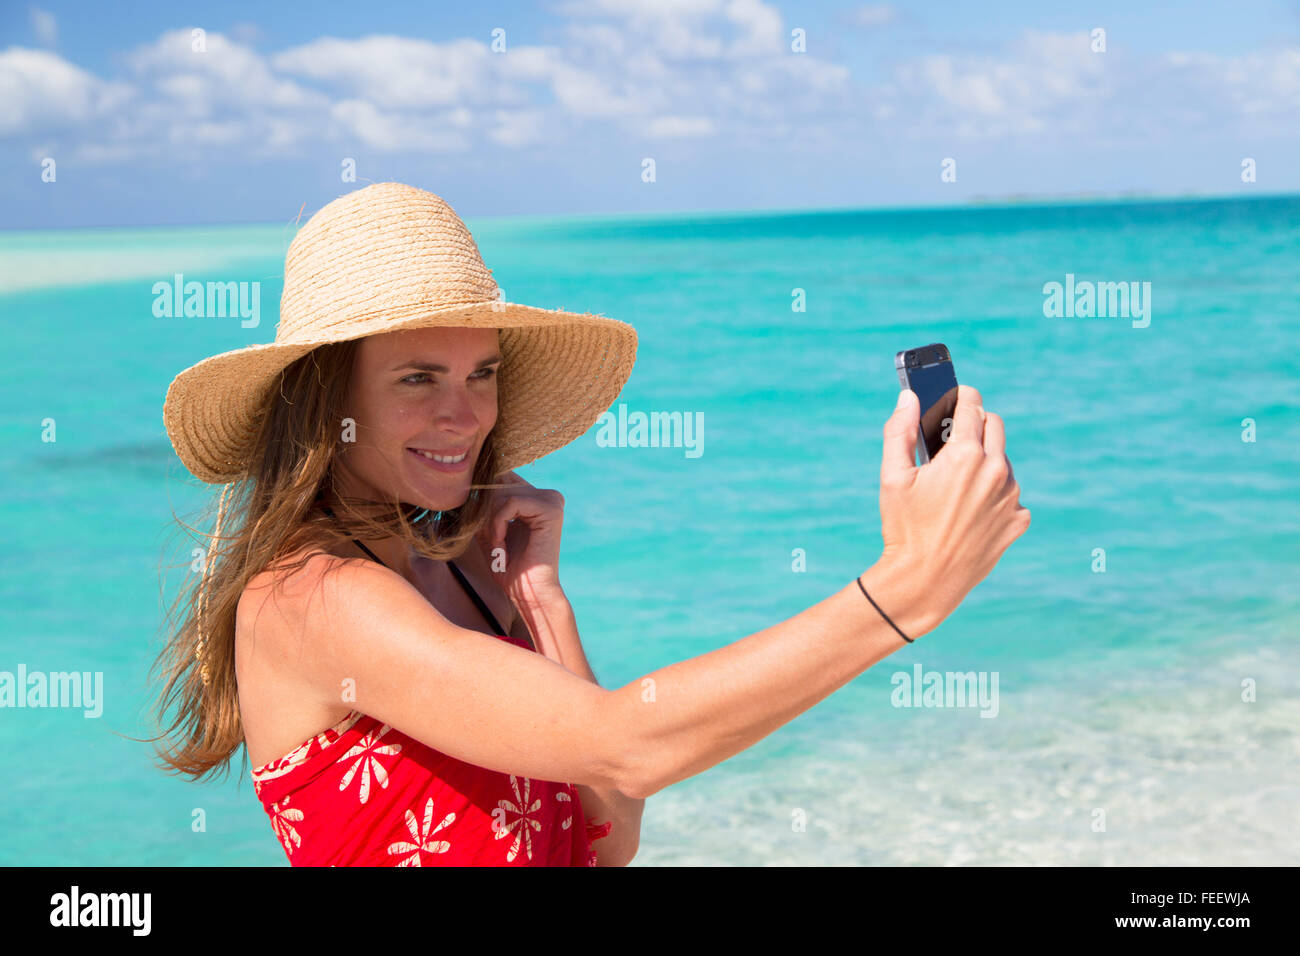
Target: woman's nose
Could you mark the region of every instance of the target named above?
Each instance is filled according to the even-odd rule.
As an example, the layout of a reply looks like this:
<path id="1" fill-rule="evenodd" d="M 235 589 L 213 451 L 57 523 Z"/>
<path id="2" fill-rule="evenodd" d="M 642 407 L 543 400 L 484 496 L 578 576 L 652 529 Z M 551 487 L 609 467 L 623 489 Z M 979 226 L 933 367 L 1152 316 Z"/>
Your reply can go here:
<path id="1" fill-rule="evenodd" d="M 476 405 L 467 393 L 454 393 L 441 397 L 434 412 L 434 423 L 440 426 L 469 433 L 477 429 L 479 422 L 479 413 Z"/>

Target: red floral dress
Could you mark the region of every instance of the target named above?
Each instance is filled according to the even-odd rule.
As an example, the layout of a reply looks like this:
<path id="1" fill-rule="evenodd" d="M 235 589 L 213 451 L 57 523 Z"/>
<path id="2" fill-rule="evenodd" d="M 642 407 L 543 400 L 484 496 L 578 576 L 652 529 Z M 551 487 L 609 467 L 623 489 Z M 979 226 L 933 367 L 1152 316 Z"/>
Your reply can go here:
<path id="1" fill-rule="evenodd" d="M 592 840 L 608 835 L 613 823 L 594 825 L 585 819 L 576 787 L 484 769 L 444 754 L 355 709 L 336 725 L 314 736 L 285 756 L 251 772 L 255 789 L 292 866 L 596 866 Z M 531 650 L 528 640 L 496 635 Z"/>

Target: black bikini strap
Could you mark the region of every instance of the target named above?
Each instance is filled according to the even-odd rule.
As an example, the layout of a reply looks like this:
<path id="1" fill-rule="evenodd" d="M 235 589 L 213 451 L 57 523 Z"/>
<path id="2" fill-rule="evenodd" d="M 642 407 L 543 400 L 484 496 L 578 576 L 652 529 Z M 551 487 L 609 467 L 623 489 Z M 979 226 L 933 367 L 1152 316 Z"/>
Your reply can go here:
<path id="1" fill-rule="evenodd" d="M 506 631 L 500 624 L 491 611 L 470 584 L 460 569 L 449 559 L 446 563 L 470 598 L 494 630 L 495 634 L 505 635 Z M 351 537 L 352 542 L 356 544 L 363 552 L 376 562 L 387 568 L 387 565 L 359 540 Z M 338 524 L 338 520 L 328 505 L 322 505 L 324 513 Z"/>
<path id="2" fill-rule="evenodd" d="M 487 606 L 475 591 L 461 571 L 452 560 L 447 560 L 448 565 L 466 592 L 493 628 L 496 634 L 507 635 L 505 631 Z"/>
<path id="3" fill-rule="evenodd" d="M 352 542 L 356 544 L 365 554 L 385 568 L 388 566 L 359 540 L 355 538 L 351 538 Z M 332 510 L 327 506 L 323 506 L 323 510 L 326 515 L 338 523 Z"/>

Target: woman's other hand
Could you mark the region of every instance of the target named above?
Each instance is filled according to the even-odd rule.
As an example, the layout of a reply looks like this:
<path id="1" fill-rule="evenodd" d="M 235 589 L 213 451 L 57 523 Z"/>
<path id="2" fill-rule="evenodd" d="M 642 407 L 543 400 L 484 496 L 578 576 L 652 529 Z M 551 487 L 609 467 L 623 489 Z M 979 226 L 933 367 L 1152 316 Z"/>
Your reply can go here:
<path id="1" fill-rule="evenodd" d="M 919 467 L 915 463 L 920 401 L 911 390 L 902 390 L 897 408 L 885 424 L 881 467 L 880 504 L 884 548 L 882 559 L 896 562 L 920 578 L 942 621 L 993 568 L 1007 548 L 1030 527 L 1030 511 L 1019 504 L 1020 489 L 1005 451 L 1004 423 L 999 415 L 985 410 L 978 390 L 960 384 L 952 428 L 946 443 L 930 462 Z"/>
<path id="2" fill-rule="evenodd" d="M 502 587 L 517 607 L 540 608 L 565 598 L 559 582 L 558 565 L 565 498 L 557 491 L 535 487 L 512 471 L 501 479 L 505 487 L 494 488 L 492 513 L 481 532 L 492 571 L 501 575 Z"/>

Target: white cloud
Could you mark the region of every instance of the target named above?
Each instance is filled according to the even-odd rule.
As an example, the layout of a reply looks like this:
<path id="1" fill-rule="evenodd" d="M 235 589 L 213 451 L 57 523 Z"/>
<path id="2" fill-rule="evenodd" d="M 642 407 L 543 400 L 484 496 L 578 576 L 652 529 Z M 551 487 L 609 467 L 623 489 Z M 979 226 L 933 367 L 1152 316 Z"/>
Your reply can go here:
<path id="1" fill-rule="evenodd" d="M 87 123 L 111 111 L 131 96 L 131 88 L 125 84 L 104 82 L 54 53 L 19 47 L 12 47 L 0 53 L 0 136 L 22 133 L 29 134 Z"/>
<path id="2" fill-rule="evenodd" d="M 184 137 L 191 144 L 201 146 L 221 146 L 234 145 L 240 142 L 245 132 L 244 124 L 237 121 L 214 122 L 210 121 L 195 124 L 185 130 Z"/>
<path id="3" fill-rule="evenodd" d="M 896 9 L 888 4 L 872 4 L 860 7 L 851 13 L 850 21 L 858 26 L 866 28 L 875 28 L 885 26 L 896 21 L 898 17 Z"/>
<path id="4" fill-rule="evenodd" d="M 531 109 L 529 110 L 498 110 L 493 114 L 497 124 L 488 134 L 489 138 L 500 145 L 515 148 L 533 144 L 540 141 L 545 122 L 542 110 Z"/>
<path id="5" fill-rule="evenodd" d="M 469 142 L 456 127 L 463 127 L 469 121 L 463 111 L 456 111 L 441 117 L 413 122 L 410 117 L 381 111 L 365 100 L 350 99 L 334 105 L 330 114 L 353 135 L 367 145 L 381 150 L 393 152 L 412 151 L 456 152 L 469 149 Z"/>
<path id="6" fill-rule="evenodd" d="M 1293 117 L 1300 111 L 1300 48 L 1286 48 L 1226 58 L 1194 53 L 1174 52 L 1165 54 L 1160 60 L 1161 94 L 1170 95 L 1179 90 L 1205 122 L 1214 122 L 1216 117 L 1235 114 L 1259 119 Z"/>
<path id="7" fill-rule="evenodd" d="M 576 20 L 568 26 L 564 63 L 582 63 L 581 71 L 559 67 L 553 84 L 558 99 L 576 116 L 615 119 L 628 133 L 664 136 L 723 136 L 741 130 L 764 137 L 773 118 L 810 117 L 835 109 L 853 109 L 848 89 L 849 70 L 810 54 L 793 54 L 779 9 L 758 0 L 672 0 L 665 2 L 606 0 L 572 0 L 560 9 Z"/>
<path id="8" fill-rule="evenodd" d="M 30 10 L 30 19 L 33 33 L 40 44 L 47 47 L 53 47 L 57 45 L 57 39 L 58 35 L 57 22 L 53 14 L 33 6 Z"/>
<path id="9" fill-rule="evenodd" d="M 1004 57 L 943 55 L 924 56 L 898 66 L 884 98 L 895 111 L 911 120 L 914 128 L 959 136 L 988 138 L 1038 132 L 1053 124 L 1075 128 L 1082 117 L 1098 112 L 1110 100 L 1122 70 L 1117 53 L 1091 53 L 1089 33 L 1054 34 L 1025 31 Z"/>
<path id="10" fill-rule="evenodd" d="M 566 28 L 565 32 L 575 43 L 581 46 L 603 51 L 611 55 L 622 57 L 628 53 L 625 32 L 608 24 L 586 22 L 570 23 Z"/>
<path id="11" fill-rule="evenodd" d="M 329 88 L 341 89 L 390 109 L 416 109 L 492 100 L 500 90 L 492 60 L 508 58 L 511 54 L 493 54 L 484 43 L 466 38 L 442 43 L 392 36 L 374 35 L 353 40 L 326 37 L 284 51 L 271 58 L 276 70 L 313 79 Z"/>
<path id="12" fill-rule="evenodd" d="M 572 0 L 559 6 L 560 12 L 581 22 L 578 31 L 591 31 L 590 21 L 604 19 L 619 22 L 624 33 L 635 38 L 637 46 L 652 51 L 665 60 L 718 60 L 784 52 L 786 36 L 779 9 L 757 0 Z"/>
<path id="13" fill-rule="evenodd" d="M 233 41 L 219 33 L 207 33 L 203 52 L 193 50 L 190 29 L 177 29 L 163 34 L 154 43 L 137 49 L 127 59 L 140 79 L 150 82 L 176 101 L 178 105 L 192 115 L 205 116 L 222 106 L 252 110 L 281 109 L 294 110 L 325 106 L 327 97 L 274 74 L 262 56 L 248 46 Z"/>
<path id="14" fill-rule="evenodd" d="M 625 118 L 643 114 L 663 101 L 660 91 L 650 86 L 626 80 L 621 84 L 623 92 L 616 91 L 611 84 L 593 72 L 557 62 L 553 67 L 550 84 L 556 100 L 573 116 L 588 118 Z"/>
<path id="15" fill-rule="evenodd" d="M 705 137 L 713 134 L 715 130 L 713 122 L 707 117 L 664 116 L 653 119 L 646 128 L 646 134 L 653 138 L 684 138 Z"/>
<path id="16" fill-rule="evenodd" d="M 785 43 L 786 36 L 779 10 L 758 0 L 731 0 L 725 6 L 725 16 L 742 31 L 727 50 L 732 57 L 758 55 L 782 55 L 788 52 Z"/>
<path id="17" fill-rule="evenodd" d="M 118 137 L 145 150 L 162 139 L 173 144 L 174 155 L 188 159 L 211 155 L 214 148 L 240 149 L 244 155 L 253 157 L 290 151 L 319 137 L 330 116 L 331 101 L 329 95 L 276 73 L 259 52 L 220 33 L 206 32 L 202 50 L 194 50 L 190 28 L 167 31 L 154 41 L 132 50 L 124 59 L 139 85 L 149 93 L 147 100 L 119 119 Z M 106 147 L 99 154 L 109 158 L 113 153 Z"/>
<path id="18" fill-rule="evenodd" d="M 956 137 L 988 140 L 1025 134 L 1036 135 L 1137 138 L 1179 131 L 1222 129 L 1261 118 L 1295 117 L 1300 110 L 1300 49 L 1280 49 L 1237 56 L 1176 52 L 1150 58 L 1133 56 L 1113 44 L 1107 53 L 1093 53 L 1087 31 L 1067 34 L 1025 31 L 1002 56 L 928 55 L 898 65 L 889 82 L 872 93 L 877 110 L 893 116 L 898 129 L 911 136 Z"/>

